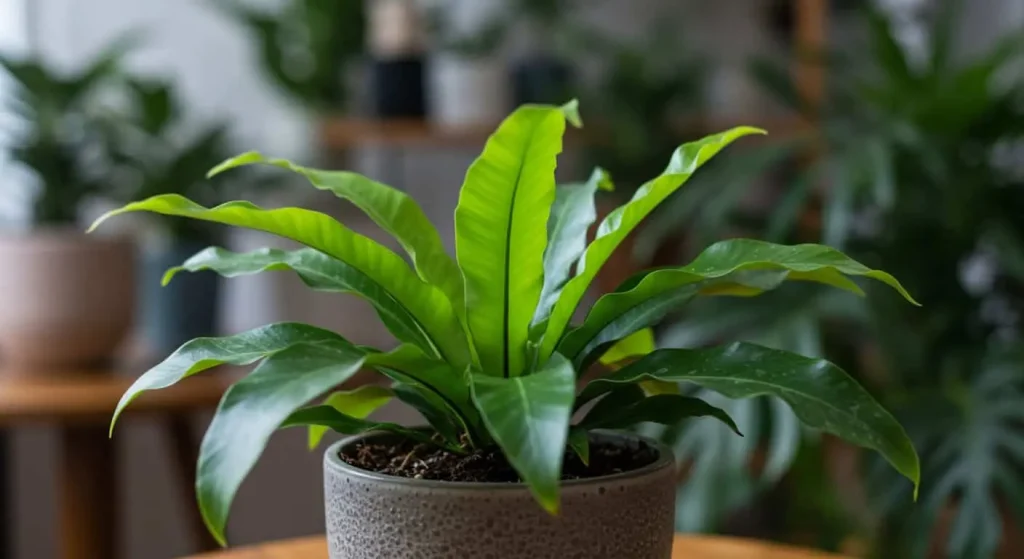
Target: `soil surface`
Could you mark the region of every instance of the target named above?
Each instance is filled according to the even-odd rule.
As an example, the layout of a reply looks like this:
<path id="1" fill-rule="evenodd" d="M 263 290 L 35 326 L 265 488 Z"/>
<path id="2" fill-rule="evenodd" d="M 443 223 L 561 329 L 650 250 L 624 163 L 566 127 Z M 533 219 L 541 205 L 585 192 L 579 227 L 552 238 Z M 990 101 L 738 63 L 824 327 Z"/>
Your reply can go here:
<path id="1" fill-rule="evenodd" d="M 435 446 L 406 440 L 373 440 L 358 442 L 340 453 L 341 459 L 352 466 L 377 473 L 409 478 L 461 482 L 501 482 L 516 483 L 522 481 L 497 448 L 479 450 L 465 455 L 456 454 Z M 638 448 L 629 448 L 593 441 L 590 445 L 590 464 L 586 467 L 574 452 L 567 447 L 563 465 L 562 481 L 603 476 L 639 469 L 652 463 L 658 458 L 654 449 L 642 443 Z"/>

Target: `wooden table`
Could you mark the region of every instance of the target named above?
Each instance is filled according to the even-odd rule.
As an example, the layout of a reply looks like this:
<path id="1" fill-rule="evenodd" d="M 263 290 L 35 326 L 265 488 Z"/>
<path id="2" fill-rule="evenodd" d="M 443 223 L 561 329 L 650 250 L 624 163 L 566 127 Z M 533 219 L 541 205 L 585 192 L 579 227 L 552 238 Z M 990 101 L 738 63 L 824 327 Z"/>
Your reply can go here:
<path id="1" fill-rule="evenodd" d="M 1 371 L 0 376 L 0 430 L 32 422 L 52 424 L 58 429 L 61 449 L 58 465 L 60 546 L 62 559 L 113 559 L 117 557 L 118 513 L 116 509 L 118 480 L 115 447 L 118 438 L 108 439 L 108 427 L 111 415 L 119 399 L 135 378 L 106 371 L 87 371 L 45 375 L 20 374 L 16 371 Z M 173 444 L 172 449 L 183 497 L 188 500 L 190 529 L 199 549 L 214 549 L 215 545 L 209 537 L 194 504 L 194 473 L 199 444 L 188 422 L 192 411 L 214 409 L 229 383 L 230 377 L 210 373 L 196 376 L 170 388 L 144 393 L 126 411 L 119 423 L 123 424 L 134 417 L 147 414 L 160 416 Z M 0 557 L 6 557 L 10 551 L 0 548 Z"/>
<path id="2" fill-rule="evenodd" d="M 707 536 L 678 535 L 676 539 L 675 550 L 672 559 L 844 559 L 837 555 L 756 541 Z M 322 536 L 267 544 L 260 546 L 199 555 L 191 559 L 328 559 L 326 543 Z"/>

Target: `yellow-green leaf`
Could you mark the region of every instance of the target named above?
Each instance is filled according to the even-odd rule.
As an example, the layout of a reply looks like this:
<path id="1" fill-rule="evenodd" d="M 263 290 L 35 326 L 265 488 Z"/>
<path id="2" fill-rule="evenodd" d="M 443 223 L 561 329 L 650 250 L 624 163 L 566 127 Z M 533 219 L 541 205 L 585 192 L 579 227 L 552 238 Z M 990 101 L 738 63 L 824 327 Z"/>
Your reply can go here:
<path id="1" fill-rule="evenodd" d="M 566 123 L 566 109 L 544 106 L 524 106 L 509 116 L 489 139 L 483 152 L 468 170 L 455 213 L 456 254 L 466 285 L 467 320 L 483 374 L 498 376 L 517 376 L 526 369 L 526 348 L 531 320 L 539 299 L 544 278 L 543 257 L 546 244 L 548 219 L 555 196 L 555 168 Z"/>
<path id="2" fill-rule="evenodd" d="M 441 289 L 448 297 L 461 317 L 465 309 L 462 277 L 454 260 L 446 251 L 440 236 L 417 202 L 404 192 L 356 173 L 345 171 L 328 171 L 304 167 L 281 158 L 268 158 L 257 152 L 247 152 L 222 163 L 209 172 L 210 176 L 238 167 L 255 164 L 265 164 L 289 170 L 303 176 L 317 189 L 327 191 L 348 200 L 363 211 L 379 226 L 395 238 L 410 256 L 417 271 L 421 278 Z"/>
<path id="3" fill-rule="evenodd" d="M 378 243 L 349 229 L 325 214 L 300 208 L 263 209 L 251 203 L 239 201 L 226 203 L 209 209 L 178 195 L 160 195 L 138 202 L 132 203 L 103 215 L 92 225 L 92 230 L 111 217 L 130 212 L 145 211 L 171 216 L 183 217 L 263 231 L 296 241 L 346 263 L 382 286 L 430 332 L 437 353 L 457 366 L 467 366 L 471 361 L 467 341 L 450 300 L 437 288 L 422 281 L 401 257 Z"/>
<path id="4" fill-rule="evenodd" d="M 340 391 L 332 393 L 324 400 L 323 405 L 334 409 L 350 417 L 358 419 L 365 419 L 375 411 L 390 401 L 394 395 L 391 390 L 384 387 L 373 385 L 365 385 L 350 391 Z M 310 449 L 316 449 L 329 427 L 321 425 L 310 425 L 308 432 L 308 445 Z"/>

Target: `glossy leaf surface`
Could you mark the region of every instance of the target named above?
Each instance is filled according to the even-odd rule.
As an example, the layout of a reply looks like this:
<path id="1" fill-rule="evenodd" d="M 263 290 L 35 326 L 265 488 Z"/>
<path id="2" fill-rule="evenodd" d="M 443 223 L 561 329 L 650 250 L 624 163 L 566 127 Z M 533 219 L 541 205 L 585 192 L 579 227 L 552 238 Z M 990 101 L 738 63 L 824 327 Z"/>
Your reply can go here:
<path id="1" fill-rule="evenodd" d="M 509 116 L 489 139 L 483 152 L 468 170 L 455 213 L 456 249 L 459 264 L 465 280 L 468 323 L 484 374 L 507 377 L 521 374 L 526 367 L 526 345 L 531 321 L 541 293 L 544 274 L 543 261 L 550 210 L 555 197 L 555 171 L 557 155 L 561 152 L 566 119 L 565 109 L 542 106 L 524 106 Z"/>
<path id="2" fill-rule="evenodd" d="M 664 268 L 647 272 L 629 281 L 618 290 L 599 299 L 580 327 L 568 332 L 558 350 L 581 366 L 593 360 L 603 347 L 644 327 L 651 326 L 696 295 L 754 296 L 776 287 L 784 281 L 806 281 L 819 283 L 862 294 L 861 290 L 848 276 L 871 278 L 890 286 L 910 302 L 916 303 L 895 278 L 885 272 L 870 269 L 833 248 L 811 244 L 788 246 L 747 239 L 733 239 L 716 243 L 704 251 L 691 264 L 678 268 Z"/>
<path id="3" fill-rule="evenodd" d="M 185 217 L 262 231 L 288 238 L 340 260 L 363 273 L 382 286 L 430 331 L 432 339 L 442 357 L 461 366 L 469 365 L 470 360 L 467 342 L 450 301 L 439 289 L 423 282 L 398 255 L 376 242 L 349 229 L 325 214 L 300 208 L 264 209 L 247 202 L 230 202 L 211 208 L 206 208 L 178 195 L 161 195 L 127 205 L 104 215 L 93 224 L 92 229 L 111 217 L 130 212 L 145 211 L 171 216 Z"/>
<path id="4" fill-rule="evenodd" d="M 347 380 L 359 370 L 366 358 L 365 352 L 342 339 L 324 344 L 298 344 L 271 355 L 250 374 L 232 386 L 224 395 L 202 442 L 197 472 L 196 490 L 202 516 L 212 535 L 221 543 L 225 543 L 225 526 L 231 503 L 243 480 L 255 464 L 273 433 L 296 409 Z"/>
<path id="5" fill-rule="evenodd" d="M 541 347 L 540 358 L 544 359 L 554 351 L 579 303 L 599 271 L 622 241 L 662 202 L 685 183 L 697 169 L 738 138 L 748 135 L 763 133 L 759 128 L 739 127 L 682 146 L 676 151 L 664 173 L 640 187 L 629 202 L 611 212 L 600 224 L 595 239 L 587 248 L 580 263 L 577 275 L 566 284 L 558 301 L 553 309 Z"/>
<path id="6" fill-rule="evenodd" d="M 473 398 L 489 431 L 511 464 L 524 480 L 539 503 L 550 512 L 557 512 L 559 505 L 558 490 L 575 392 L 575 373 L 569 361 L 556 353 L 546 364 L 533 374 L 508 379 L 477 374 L 471 377 Z"/>
<path id="7" fill-rule="evenodd" d="M 322 405 L 302 408 L 290 414 L 282 423 L 280 427 L 285 428 L 299 426 L 318 427 L 349 435 L 355 435 L 370 431 L 385 431 L 393 433 L 424 443 L 432 443 L 428 434 L 422 431 L 408 428 L 394 423 L 378 422 L 369 421 L 343 413 L 331 406 Z"/>
<path id="8" fill-rule="evenodd" d="M 193 272 L 211 270 L 225 277 L 231 278 L 268 271 L 289 270 L 294 271 L 306 285 L 315 290 L 328 292 L 349 293 L 360 297 L 371 304 L 387 328 L 398 340 L 414 344 L 431 353 L 436 346 L 425 326 L 405 307 L 380 284 L 350 265 L 313 249 L 302 249 L 294 251 L 266 248 L 246 253 L 234 253 L 218 247 L 210 247 L 190 258 L 182 265 L 168 270 L 162 279 L 165 285 L 171 281 L 175 275 L 183 271 Z"/>
<path id="9" fill-rule="evenodd" d="M 110 424 L 111 433 L 121 412 L 144 391 L 169 387 L 189 376 L 223 364 L 244 365 L 253 363 L 269 355 L 299 344 L 306 346 L 337 343 L 343 339 L 333 332 L 300 323 L 279 323 L 258 328 L 232 336 L 216 338 L 198 338 L 187 343 L 164 360 L 140 376 L 123 395 L 116 408 Z"/>
<path id="10" fill-rule="evenodd" d="M 653 379 L 674 382 L 688 382 L 716 391 L 730 398 L 747 398 L 764 395 L 773 395 L 787 402 L 802 422 L 811 427 L 831 433 L 855 444 L 877 450 L 901 473 L 917 485 L 921 476 L 918 457 L 906 433 L 896 420 L 847 374 L 829 362 L 747 343 L 735 343 L 727 346 L 700 350 L 678 349 L 659 350 L 623 369 L 590 383 L 581 394 L 580 401 L 586 402 L 620 385 Z"/>
<path id="11" fill-rule="evenodd" d="M 461 273 L 452 257 L 447 253 L 437 230 L 427 217 L 417 202 L 406 193 L 353 172 L 319 170 L 301 166 L 284 159 L 266 157 L 257 152 L 248 152 L 226 161 L 211 171 L 210 176 L 238 167 L 254 164 L 264 164 L 279 167 L 302 175 L 317 189 L 328 191 L 351 202 L 363 211 L 379 226 L 395 238 L 410 256 L 420 277 L 425 281 L 439 287 L 448 297 L 459 312 L 464 312 L 464 291 Z"/>
<path id="12" fill-rule="evenodd" d="M 674 394 L 662 394 L 641 398 L 631 403 L 623 405 L 596 407 L 581 421 L 580 426 L 589 429 L 622 429 L 632 427 L 639 423 L 648 422 L 664 425 L 671 425 L 687 418 L 712 417 L 727 425 L 733 431 L 740 434 L 736 425 L 726 412 L 697 398 Z"/>

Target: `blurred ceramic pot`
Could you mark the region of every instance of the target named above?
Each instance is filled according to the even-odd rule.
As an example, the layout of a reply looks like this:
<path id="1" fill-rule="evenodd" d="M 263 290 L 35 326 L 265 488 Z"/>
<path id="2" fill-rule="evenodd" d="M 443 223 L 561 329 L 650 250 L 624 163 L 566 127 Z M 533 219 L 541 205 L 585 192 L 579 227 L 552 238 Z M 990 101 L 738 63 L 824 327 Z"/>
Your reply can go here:
<path id="1" fill-rule="evenodd" d="M 133 243 L 126 238 L 107 238 L 58 229 L 46 229 L 23 235 L 0 236 L 0 330 L 0 359 L 5 371 L 21 372 L 50 370 L 98 364 L 112 357 L 132 325 L 134 303 L 135 275 Z"/>
<path id="2" fill-rule="evenodd" d="M 325 488 L 327 535 L 331 559 L 375 559 L 385 557 L 415 557 L 423 559 L 485 558 L 534 559 L 541 557 L 585 557 L 590 558 L 671 559 L 676 487 L 672 453 L 665 445 L 642 439 L 660 454 L 654 463 L 636 470 L 608 476 L 564 482 L 561 491 L 561 511 L 554 517 L 542 510 L 524 485 L 508 483 L 465 483 L 420 480 L 383 475 L 351 466 L 340 458 L 341 450 L 367 437 L 387 437 L 391 435 L 375 434 L 344 439 L 328 448 L 325 457 Z M 637 448 L 640 437 L 601 433 L 595 437 L 627 447 Z"/>
<path id="3" fill-rule="evenodd" d="M 546 104 L 561 104 L 572 98 L 572 86 L 573 74 L 569 65 L 557 57 L 544 53 L 536 53 L 519 60 L 513 65 L 512 76 L 515 106 L 537 103 Z"/>
<path id="4" fill-rule="evenodd" d="M 142 254 L 139 292 L 141 299 L 139 307 L 140 323 L 146 350 L 160 356 L 169 354 L 191 339 L 216 335 L 219 304 L 220 279 L 214 272 L 208 271 L 179 273 L 167 286 L 162 285 L 162 278 L 168 269 L 182 264 L 189 258 L 209 246 L 207 241 L 177 239 L 165 245 L 147 250 Z"/>
<path id="5" fill-rule="evenodd" d="M 500 61 L 485 57 L 466 57 L 442 53 L 431 60 L 430 81 L 431 118 L 437 125 L 447 127 L 490 126 L 502 120 L 509 104 L 508 95 L 509 89 L 506 69 Z"/>

